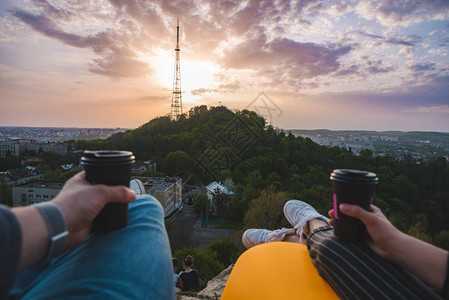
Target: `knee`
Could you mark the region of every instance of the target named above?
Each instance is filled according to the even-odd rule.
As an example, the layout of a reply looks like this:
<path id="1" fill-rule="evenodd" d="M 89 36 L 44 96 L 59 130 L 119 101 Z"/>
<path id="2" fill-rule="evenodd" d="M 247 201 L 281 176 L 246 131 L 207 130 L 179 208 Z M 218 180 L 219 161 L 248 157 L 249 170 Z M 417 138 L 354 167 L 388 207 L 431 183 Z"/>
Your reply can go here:
<path id="1" fill-rule="evenodd" d="M 309 253 L 312 259 L 313 264 L 317 267 L 322 267 L 331 264 L 336 261 L 340 259 L 341 248 L 338 241 L 333 238 L 322 239 L 319 243 L 314 243 L 313 247 L 309 248 Z"/>
<path id="2" fill-rule="evenodd" d="M 136 197 L 136 201 L 133 202 L 129 204 L 129 210 L 132 211 L 144 211 L 154 218 L 161 218 L 163 219 L 165 215 L 164 210 L 161 204 L 155 197 L 151 195 L 146 194 L 144 195 L 139 195 Z"/>

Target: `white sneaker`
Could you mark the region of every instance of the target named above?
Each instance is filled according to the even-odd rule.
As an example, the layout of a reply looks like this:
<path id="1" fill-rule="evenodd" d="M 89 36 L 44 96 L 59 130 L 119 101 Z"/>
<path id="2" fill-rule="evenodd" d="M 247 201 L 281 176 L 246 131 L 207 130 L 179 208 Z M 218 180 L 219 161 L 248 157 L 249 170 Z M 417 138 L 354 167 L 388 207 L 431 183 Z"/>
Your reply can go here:
<path id="1" fill-rule="evenodd" d="M 330 219 L 320 214 L 310 205 L 302 201 L 298 200 L 290 200 L 285 203 L 283 210 L 285 216 L 291 225 L 295 227 L 296 233 L 299 237 L 299 242 L 305 244 L 303 236 L 304 232 L 304 228 L 307 224 L 308 221 L 315 219 L 320 219 L 328 223 Z"/>
<path id="2" fill-rule="evenodd" d="M 132 179 L 130 182 L 130 186 L 129 186 L 131 190 L 133 190 L 136 194 L 137 195 L 144 195 L 145 193 L 145 188 L 143 182 L 138 179 Z"/>
<path id="3" fill-rule="evenodd" d="M 242 242 L 244 246 L 248 249 L 259 244 L 271 242 L 276 241 L 283 241 L 286 235 L 293 235 L 297 232 L 293 229 L 281 228 L 283 229 L 278 229 L 273 231 L 264 229 L 249 229 L 245 231 L 242 237 Z"/>

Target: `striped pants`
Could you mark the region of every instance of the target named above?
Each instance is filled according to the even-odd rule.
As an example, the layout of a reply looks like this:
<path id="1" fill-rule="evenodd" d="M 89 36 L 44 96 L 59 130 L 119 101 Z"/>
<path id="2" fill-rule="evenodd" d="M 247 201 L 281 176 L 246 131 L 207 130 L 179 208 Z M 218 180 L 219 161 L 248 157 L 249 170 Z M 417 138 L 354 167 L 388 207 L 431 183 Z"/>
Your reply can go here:
<path id="1" fill-rule="evenodd" d="M 308 238 L 307 244 L 312 262 L 317 269 L 319 273 L 330 285 L 341 299 L 442 299 L 437 292 L 412 274 L 391 262 L 387 261 L 380 257 L 365 244 L 357 244 L 340 241 L 334 236 L 332 227 L 328 226 L 319 228 L 311 233 Z"/>

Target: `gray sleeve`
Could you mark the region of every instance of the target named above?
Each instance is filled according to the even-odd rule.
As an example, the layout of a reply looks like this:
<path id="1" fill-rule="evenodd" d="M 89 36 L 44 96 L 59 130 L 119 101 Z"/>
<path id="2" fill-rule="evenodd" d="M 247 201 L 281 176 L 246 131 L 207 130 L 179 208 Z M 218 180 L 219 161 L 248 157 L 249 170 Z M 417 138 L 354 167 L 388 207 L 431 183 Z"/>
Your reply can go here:
<path id="1" fill-rule="evenodd" d="M 9 291 L 15 280 L 18 270 L 20 261 L 22 244 L 22 237 L 20 225 L 14 214 L 5 206 L 0 205 L 0 299 L 6 299 L 9 293 Z"/>

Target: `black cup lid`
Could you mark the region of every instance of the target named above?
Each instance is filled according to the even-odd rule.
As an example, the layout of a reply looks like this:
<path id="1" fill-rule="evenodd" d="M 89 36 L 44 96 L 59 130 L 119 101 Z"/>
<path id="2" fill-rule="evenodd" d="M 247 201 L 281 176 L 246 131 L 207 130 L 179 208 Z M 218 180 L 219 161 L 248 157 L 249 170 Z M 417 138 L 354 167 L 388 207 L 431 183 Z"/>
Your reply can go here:
<path id="1" fill-rule="evenodd" d="M 129 151 L 107 150 L 93 151 L 89 150 L 85 150 L 81 159 L 81 164 L 86 166 L 99 165 L 115 165 L 130 164 L 134 163 L 135 159 L 133 153 Z"/>
<path id="2" fill-rule="evenodd" d="M 331 180 L 340 182 L 360 184 L 377 184 L 378 182 L 378 178 L 376 174 L 371 172 L 358 170 L 344 169 L 335 169 L 331 175 L 330 178 Z"/>

